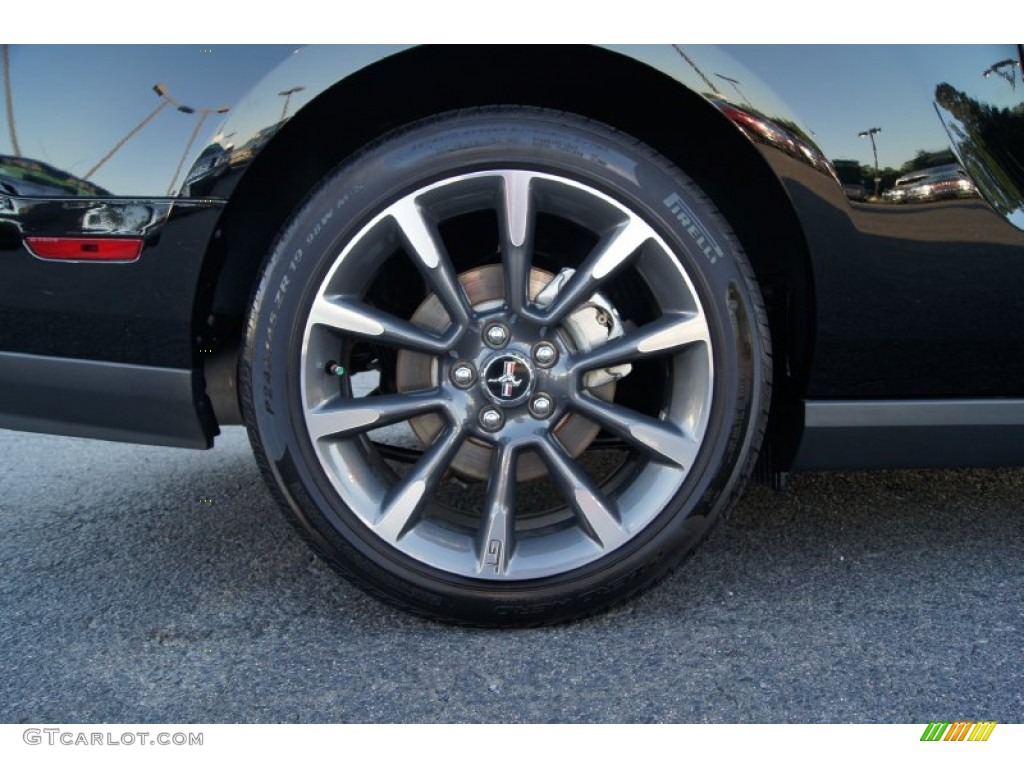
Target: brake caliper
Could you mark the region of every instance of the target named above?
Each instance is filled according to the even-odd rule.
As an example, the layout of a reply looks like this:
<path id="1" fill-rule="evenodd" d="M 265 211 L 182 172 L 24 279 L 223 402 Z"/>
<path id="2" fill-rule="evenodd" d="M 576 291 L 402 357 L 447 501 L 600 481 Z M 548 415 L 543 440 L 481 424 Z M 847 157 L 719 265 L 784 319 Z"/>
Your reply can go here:
<path id="1" fill-rule="evenodd" d="M 623 335 L 625 327 L 615 307 L 599 292 L 595 292 L 587 302 L 565 320 L 562 326 L 579 352 L 587 352 Z M 584 378 L 584 385 L 588 390 L 615 382 L 629 374 L 632 369 L 631 363 L 624 363 L 588 372 Z M 551 304 L 576 271 L 570 268 L 563 268 L 537 295 L 534 300 L 538 306 L 545 307 Z"/>

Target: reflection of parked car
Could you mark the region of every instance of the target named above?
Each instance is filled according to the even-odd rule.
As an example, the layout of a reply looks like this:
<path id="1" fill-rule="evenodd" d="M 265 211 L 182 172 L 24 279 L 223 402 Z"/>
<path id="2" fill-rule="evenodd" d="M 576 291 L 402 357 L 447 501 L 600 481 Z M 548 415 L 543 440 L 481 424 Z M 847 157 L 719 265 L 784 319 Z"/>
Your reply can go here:
<path id="1" fill-rule="evenodd" d="M 843 189 L 848 199 L 856 201 L 865 201 L 867 197 L 867 191 L 865 187 L 862 183 L 843 183 Z"/>
<path id="2" fill-rule="evenodd" d="M 15 194 L 30 194 L 36 196 L 99 196 L 110 195 L 107 191 L 97 185 L 60 170 L 45 162 L 35 159 L 0 154 L 0 193 Z"/>
<path id="3" fill-rule="evenodd" d="M 754 141 L 765 142 L 821 170 L 826 170 L 829 166 L 828 161 L 818 149 L 792 131 L 765 116 L 754 113 L 722 99 L 716 99 L 711 101 L 749 137 Z"/>
<path id="4" fill-rule="evenodd" d="M 919 171 L 914 172 L 897 178 L 893 188 L 885 191 L 882 195 L 883 199 L 892 202 L 899 203 L 906 202 L 908 189 L 920 181 L 925 178 L 925 174 Z"/>
<path id="5" fill-rule="evenodd" d="M 959 168 L 955 170 L 928 176 L 906 190 L 907 202 L 927 202 L 945 199 L 974 196 L 977 192 L 976 187 L 963 170 Z"/>
<path id="6" fill-rule="evenodd" d="M 914 171 L 898 178 L 893 188 L 883 193 L 883 199 L 894 203 L 915 202 L 926 202 L 957 197 L 970 197 L 977 194 L 977 189 L 961 166 L 955 164 L 951 164 L 932 168 Z"/>

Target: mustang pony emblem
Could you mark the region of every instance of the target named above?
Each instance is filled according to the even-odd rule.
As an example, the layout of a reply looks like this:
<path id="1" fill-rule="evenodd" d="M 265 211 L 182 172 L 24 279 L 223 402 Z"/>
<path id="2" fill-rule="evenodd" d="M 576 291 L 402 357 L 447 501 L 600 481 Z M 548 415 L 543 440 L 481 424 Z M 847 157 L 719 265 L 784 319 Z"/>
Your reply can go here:
<path id="1" fill-rule="evenodd" d="M 516 360 L 505 360 L 503 364 L 503 372 L 501 376 L 486 379 L 488 383 L 501 384 L 501 396 L 504 398 L 511 398 L 516 388 L 522 383 L 521 379 L 515 376 Z"/>

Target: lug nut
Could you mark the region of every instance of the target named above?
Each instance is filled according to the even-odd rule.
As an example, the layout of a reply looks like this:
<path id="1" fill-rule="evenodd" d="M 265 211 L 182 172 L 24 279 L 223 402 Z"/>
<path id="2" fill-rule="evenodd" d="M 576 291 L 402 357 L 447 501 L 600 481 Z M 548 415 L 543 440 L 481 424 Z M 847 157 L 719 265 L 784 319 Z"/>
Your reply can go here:
<path id="1" fill-rule="evenodd" d="M 487 344 L 495 349 L 503 346 L 509 341 L 509 330 L 503 323 L 492 323 L 485 328 L 484 335 L 484 339 Z"/>
<path id="2" fill-rule="evenodd" d="M 451 377 L 456 386 L 463 388 L 469 387 L 474 381 L 476 377 L 475 371 L 470 364 L 463 362 L 459 362 L 451 369 Z"/>
<path id="3" fill-rule="evenodd" d="M 495 407 L 487 407 L 479 412 L 479 423 L 486 431 L 496 431 L 501 428 L 504 422 L 504 416 L 501 410 Z"/>
<path id="4" fill-rule="evenodd" d="M 540 342 L 533 347 L 532 354 L 535 362 L 541 367 L 549 367 L 556 362 L 558 355 L 556 348 L 549 342 Z"/>
<path id="5" fill-rule="evenodd" d="M 551 415 L 554 409 L 554 402 L 552 398 L 545 393 L 539 393 L 530 401 L 529 408 L 530 412 L 535 418 L 542 419 L 546 418 Z"/>

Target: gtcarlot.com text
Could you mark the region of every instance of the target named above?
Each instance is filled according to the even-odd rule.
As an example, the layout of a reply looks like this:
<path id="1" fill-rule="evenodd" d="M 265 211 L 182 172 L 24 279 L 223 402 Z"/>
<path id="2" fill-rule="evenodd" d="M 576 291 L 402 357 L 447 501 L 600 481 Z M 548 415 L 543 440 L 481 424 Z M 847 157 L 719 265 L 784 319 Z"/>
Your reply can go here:
<path id="1" fill-rule="evenodd" d="M 118 733 L 110 732 L 64 730 L 59 728 L 28 728 L 23 733 L 23 740 L 27 745 L 102 746 L 202 746 L 204 733 L 127 731 Z"/>

